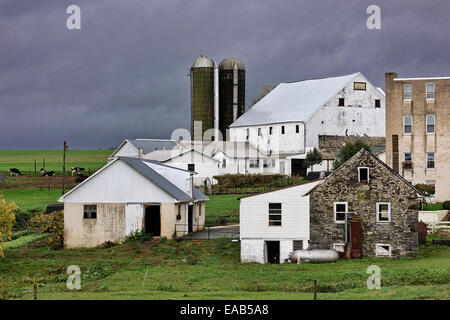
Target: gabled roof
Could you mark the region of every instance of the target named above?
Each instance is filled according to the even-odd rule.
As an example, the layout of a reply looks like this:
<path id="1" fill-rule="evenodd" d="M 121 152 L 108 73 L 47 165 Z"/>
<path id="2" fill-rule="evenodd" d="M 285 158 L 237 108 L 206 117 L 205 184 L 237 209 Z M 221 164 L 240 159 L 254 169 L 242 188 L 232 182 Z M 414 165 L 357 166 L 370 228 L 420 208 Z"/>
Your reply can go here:
<path id="1" fill-rule="evenodd" d="M 201 201 L 210 200 L 204 194 L 195 188 L 193 188 L 193 195 L 192 197 L 179 188 L 163 176 L 144 163 L 146 162 L 155 164 L 159 166 L 170 167 L 161 164 L 157 161 L 145 160 L 137 158 L 123 157 L 119 157 L 110 162 L 94 174 L 61 197 L 58 201 L 63 201 L 64 198 L 84 184 L 89 182 L 93 177 L 117 161 L 121 161 L 125 163 L 154 184 L 178 201 L 182 202 Z M 177 168 L 169 167 L 182 171 L 189 172 L 189 171 Z"/>
<path id="2" fill-rule="evenodd" d="M 262 192 L 257 193 L 245 196 L 239 197 L 238 200 L 239 200 L 252 197 L 279 191 L 297 187 L 302 186 L 308 184 L 316 183 L 321 181 L 324 179 L 315 179 L 317 180 L 313 180 L 301 183 L 296 185 L 281 187 L 273 190 Z M 311 189 L 315 187 L 313 184 L 311 187 Z"/>
<path id="3" fill-rule="evenodd" d="M 352 157 L 345 162 L 337 169 L 330 174 L 330 175 L 323 179 L 321 183 L 317 185 L 305 194 L 305 195 L 309 195 L 310 194 L 319 187 L 332 177 L 340 170 L 347 165 L 354 159 L 358 157 L 363 153 L 367 153 L 368 154 L 379 163 L 389 171 L 395 175 L 398 179 L 404 183 L 409 187 L 415 191 L 418 195 L 421 195 L 421 192 L 415 187 L 406 180 L 386 164 L 373 154 L 365 149 L 362 149 L 358 152 Z"/>
<path id="4" fill-rule="evenodd" d="M 176 141 L 172 140 L 162 139 L 126 139 L 113 153 L 110 157 L 111 158 L 127 143 L 131 144 L 136 150 L 142 149 L 143 153 L 146 154 L 156 150 L 171 150 L 178 146 L 177 145 Z"/>
<path id="5" fill-rule="evenodd" d="M 293 122 L 306 121 L 316 110 L 324 105 L 350 82 L 361 73 L 355 73 L 348 75 L 328 78 L 308 80 L 280 84 L 233 123 L 229 127 L 234 127 L 260 125 L 274 123 Z"/>

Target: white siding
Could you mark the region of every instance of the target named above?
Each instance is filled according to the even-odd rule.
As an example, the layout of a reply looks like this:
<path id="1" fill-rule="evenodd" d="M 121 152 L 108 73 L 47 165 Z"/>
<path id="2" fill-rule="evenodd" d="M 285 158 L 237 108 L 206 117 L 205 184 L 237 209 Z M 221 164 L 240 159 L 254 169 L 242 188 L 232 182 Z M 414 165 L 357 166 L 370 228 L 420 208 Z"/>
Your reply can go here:
<path id="1" fill-rule="evenodd" d="M 309 196 L 302 196 L 320 182 L 312 182 L 306 184 L 241 199 L 240 210 L 240 238 L 243 239 L 286 240 L 286 239 L 301 240 L 309 240 Z M 268 226 L 268 211 L 269 203 L 282 203 L 282 226 Z"/>
<path id="2" fill-rule="evenodd" d="M 117 161 L 94 176 L 88 181 L 66 196 L 63 202 L 70 203 L 140 203 L 144 202 L 167 203 L 173 203 L 175 199 L 155 185 L 126 164 L 120 161 Z"/>
<path id="3" fill-rule="evenodd" d="M 126 157 L 138 157 L 139 155 L 138 150 L 131 144 L 127 141 L 117 152 L 114 156 L 115 157 L 125 156 Z"/>

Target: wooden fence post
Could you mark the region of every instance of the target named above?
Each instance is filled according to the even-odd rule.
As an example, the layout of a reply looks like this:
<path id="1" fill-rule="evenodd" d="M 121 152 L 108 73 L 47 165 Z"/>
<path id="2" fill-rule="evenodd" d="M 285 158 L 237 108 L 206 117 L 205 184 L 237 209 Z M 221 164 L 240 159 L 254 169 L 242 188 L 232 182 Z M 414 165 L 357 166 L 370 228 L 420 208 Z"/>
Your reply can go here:
<path id="1" fill-rule="evenodd" d="M 314 300 L 317 300 L 317 280 L 314 280 Z"/>
<path id="2" fill-rule="evenodd" d="M 37 300 L 37 284 L 34 284 L 33 289 L 34 287 L 34 300 Z"/>

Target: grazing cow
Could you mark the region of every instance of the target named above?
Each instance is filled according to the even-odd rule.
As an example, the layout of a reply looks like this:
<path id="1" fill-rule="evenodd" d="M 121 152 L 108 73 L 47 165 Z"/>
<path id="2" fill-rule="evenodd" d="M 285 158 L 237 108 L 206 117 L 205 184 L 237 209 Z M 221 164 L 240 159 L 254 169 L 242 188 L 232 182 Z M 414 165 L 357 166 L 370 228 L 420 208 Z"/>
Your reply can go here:
<path id="1" fill-rule="evenodd" d="M 43 168 L 42 167 L 40 171 L 43 177 L 44 176 L 54 176 L 55 174 L 55 172 L 53 171 L 47 171 Z"/>
<path id="2" fill-rule="evenodd" d="M 73 167 L 72 169 L 71 167 L 72 173 L 72 177 L 74 174 L 75 172 L 77 175 L 77 176 L 81 174 L 81 172 L 85 171 L 85 169 L 81 167 Z"/>
<path id="3" fill-rule="evenodd" d="M 21 175 L 21 173 L 19 169 L 15 168 L 10 168 L 10 176 L 14 175 L 12 174 L 17 175 Z"/>

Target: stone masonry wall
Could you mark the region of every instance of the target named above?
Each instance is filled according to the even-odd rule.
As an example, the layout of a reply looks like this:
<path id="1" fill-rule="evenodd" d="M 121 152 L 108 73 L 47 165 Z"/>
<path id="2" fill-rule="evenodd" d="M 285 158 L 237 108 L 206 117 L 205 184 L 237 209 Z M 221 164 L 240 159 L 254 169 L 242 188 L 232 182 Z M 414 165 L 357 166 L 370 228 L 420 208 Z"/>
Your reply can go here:
<path id="1" fill-rule="evenodd" d="M 375 257 L 377 243 L 391 245 L 392 257 L 418 257 L 418 212 L 409 208 L 417 203 L 416 192 L 391 171 L 376 159 L 368 152 L 364 150 L 344 164 L 321 185 L 314 189 L 310 198 L 311 206 L 310 227 L 312 248 L 332 248 L 334 243 L 344 243 L 344 224 L 334 223 L 334 202 L 348 202 L 348 211 L 357 213 L 361 221 L 363 249 L 363 257 Z M 391 222 L 377 222 L 376 215 L 376 202 L 391 202 Z M 358 183 L 358 167 L 369 167 L 369 183 Z"/>

